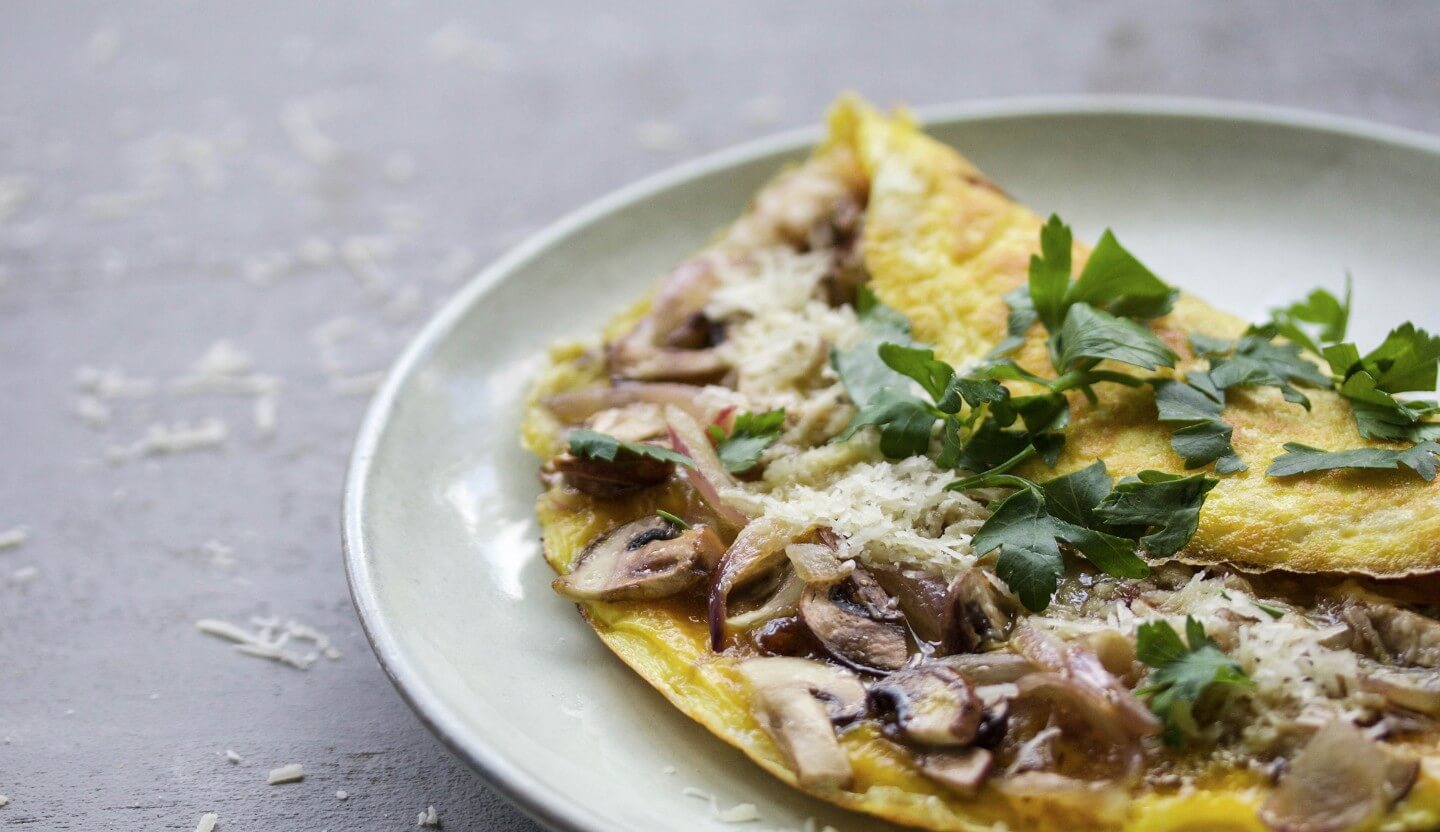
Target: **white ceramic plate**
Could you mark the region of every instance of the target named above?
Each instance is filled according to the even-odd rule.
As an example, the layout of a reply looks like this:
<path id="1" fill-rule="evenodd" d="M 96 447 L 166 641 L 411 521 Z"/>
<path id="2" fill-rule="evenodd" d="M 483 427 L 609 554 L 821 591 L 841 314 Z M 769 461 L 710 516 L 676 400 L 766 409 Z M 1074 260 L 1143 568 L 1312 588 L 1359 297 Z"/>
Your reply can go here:
<path id="1" fill-rule="evenodd" d="M 688 785 L 716 794 L 724 805 L 754 801 L 767 827 L 801 827 L 808 816 L 845 830 L 891 828 L 836 810 L 784 787 L 674 710 L 603 647 L 568 603 L 551 593 L 532 512 L 537 462 L 518 447 L 517 432 L 523 394 L 553 339 L 588 335 L 740 211 L 750 194 L 784 162 L 797 158 L 819 133 L 805 132 L 759 142 L 674 169 L 601 200 L 539 234 L 477 277 L 426 327 L 395 366 L 364 421 L 349 470 L 342 533 L 354 601 L 380 661 L 402 694 L 437 735 L 497 788 L 546 825 L 567 832 L 651 832 L 734 827 L 713 822 L 707 804 L 681 794 Z M 1058 211 L 1088 240 L 1108 225 L 1150 266 L 1169 280 L 1251 317 L 1318 284 L 1339 288 L 1348 269 L 1356 276 L 1355 332 L 1364 343 L 1404 318 L 1435 327 L 1440 308 L 1434 237 L 1440 213 L 1440 140 L 1331 117 L 1230 104 L 1150 99 L 1067 99 L 973 105 L 928 113 L 931 133 L 959 148 L 1016 197 L 1043 212 Z"/>

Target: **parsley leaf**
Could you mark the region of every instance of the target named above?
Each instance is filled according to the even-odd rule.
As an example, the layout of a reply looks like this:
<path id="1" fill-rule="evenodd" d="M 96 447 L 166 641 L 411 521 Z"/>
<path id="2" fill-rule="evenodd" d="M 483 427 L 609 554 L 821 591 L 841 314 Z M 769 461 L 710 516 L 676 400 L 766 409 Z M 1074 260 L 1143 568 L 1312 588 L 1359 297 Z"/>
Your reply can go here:
<path id="1" fill-rule="evenodd" d="M 1111 493 L 1112 481 L 1103 462 L 1098 460 L 1088 467 L 1046 482 L 1042 487 L 1046 500 L 1046 506 L 1055 526 L 1057 536 L 1080 552 L 1106 574 L 1124 578 L 1143 578 L 1149 574 L 1149 566 L 1135 553 L 1135 542 L 1116 534 L 1094 510 Z"/>
<path id="2" fill-rule="evenodd" d="M 845 442 L 863 427 L 872 425 L 880 428 L 880 449 L 887 458 L 898 459 L 924 454 L 928 450 L 933 426 L 939 418 L 932 407 L 915 396 L 888 388 L 880 390 L 857 412 L 845 430 L 831 441 Z"/>
<path id="3" fill-rule="evenodd" d="M 1149 566 L 1135 554 L 1135 542 L 1119 534 L 1125 530 L 1112 528 L 1094 510 L 1110 492 L 1112 481 L 1102 461 L 1088 467 L 1040 485 L 1014 475 L 991 472 L 947 485 L 952 490 L 997 487 L 1011 487 L 1020 489 L 1000 504 L 974 537 L 975 550 L 983 555 L 999 547 L 1001 553 L 994 571 L 1018 595 L 1028 610 L 1041 611 L 1049 604 L 1064 568 L 1057 541 L 1064 541 L 1106 573 L 1116 577 L 1139 578 L 1149 574 Z"/>
<path id="4" fill-rule="evenodd" d="M 1053 214 L 1040 231 L 1040 254 L 1032 254 L 1029 266 L 1028 296 L 1035 315 L 1052 332 L 1058 329 L 1064 319 L 1071 282 L 1073 237 L 1070 228 L 1063 223 L 1058 216 Z"/>
<path id="5" fill-rule="evenodd" d="M 1143 526 L 1150 531 L 1139 538 L 1140 544 L 1151 557 L 1170 557 L 1179 551 L 1193 536 L 1198 526 L 1199 515 L 1207 494 L 1219 481 L 1200 474 L 1183 476 L 1148 470 L 1121 480 L 1094 512 L 1106 522 L 1119 526 Z"/>
<path id="6" fill-rule="evenodd" d="M 1344 340 L 1350 316 L 1352 295 L 1352 280 L 1347 272 L 1345 293 L 1343 301 L 1327 290 L 1318 288 L 1310 292 L 1306 299 L 1272 311 L 1270 325 L 1277 333 L 1318 355 L 1322 353 L 1321 344 L 1333 344 Z"/>
<path id="7" fill-rule="evenodd" d="M 1093 249 L 1079 278 L 1066 295 L 1067 303 L 1088 303 L 1123 318 L 1149 319 L 1163 316 L 1171 311 L 1179 292 L 1152 273 L 1120 244 L 1111 231 L 1107 229 Z"/>
<path id="8" fill-rule="evenodd" d="M 783 429 L 786 413 L 782 408 L 763 413 L 744 412 L 737 416 L 728 435 L 719 425 L 711 425 L 708 430 L 710 437 L 715 441 L 718 457 L 727 470 L 733 473 L 741 473 L 755 467 L 763 451 L 778 439 Z"/>
<path id="9" fill-rule="evenodd" d="M 670 462 L 691 468 L 695 468 L 695 463 L 690 458 L 671 449 L 656 445 L 624 441 L 612 436 L 587 429 L 574 429 L 569 434 L 569 451 L 576 456 L 612 462 L 621 456 L 628 455 L 640 456 Z"/>
<path id="10" fill-rule="evenodd" d="M 1440 453 L 1440 443 L 1428 439 L 1404 450 L 1391 450 L 1376 448 L 1362 448 L 1340 451 L 1326 451 L 1297 443 L 1285 443 L 1284 448 L 1286 453 L 1274 459 L 1266 472 L 1270 477 L 1286 477 L 1321 471 L 1340 469 L 1399 469 L 1402 465 L 1411 469 L 1427 482 L 1433 480 L 1438 472 L 1436 455 Z"/>
<path id="11" fill-rule="evenodd" d="M 1253 685 L 1237 661 L 1225 654 L 1214 640 L 1207 636 L 1202 625 L 1192 617 L 1186 617 L 1186 642 L 1166 620 L 1159 619 L 1141 624 L 1137 631 L 1136 653 L 1142 662 L 1154 669 L 1146 686 L 1136 690 L 1138 694 L 1151 696 L 1150 708 L 1164 723 L 1166 744 L 1177 746 L 1199 733 L 1194 711 L 1195 705 L 1211 686 L 1249 687 Z"/>
<path id="12" fill-rule="evenodd" d="M 1047 607 L 1063 572 L 1063 561 L 1056 538 L 1056 529 L 1047 512 L 1043 495 L 1033 483 L 1025 482 L 1026 486 L 1005 499 L 988 519 L 974 538 L 975 551 L 984 554 L 999 548 L 1000 554 L 995 565 L 995 572 L 1016 594 L 1027 609 L 1039 612 Z"/>
<path id="13" fill-rule="evenodd" d="M 1286 400 L 1310 410 L 1309 398 L 1294 388 L 1294 382 L 1322 389 L 1333 387 L 1332 381 L 1312 362 L 1302 356 L 1300 346 L 1296 344 L 1275 342 L 1268 328 L 1253 328 L 1236 341 L 1228 343 L 1211 339 L 1199 340 L 1192 335 L 1191 345 L 1211 359 L 1210 380 L 1221 390 L 1243 386 L 1272 386 L 1278 388 Z"/>
<path id="14" fill-rule="evenodd" d="M 656 515 L 680 529 L 684 530 L 688 530 L 693 527 L 683 519 L 673 513 L 660 509 L 656 509 Z"/>
<path id="15" fill-rule="evenodd" d="M 1081 359 L 1113 360 L 1151 370 L 1161 367 L 1174 367 L 1177 356 L 1146 327 L 1133 321 L 1118 317 L 1087 304 L 1076 304 L 1069 308 L 1058 336 L 1058 356 L 1057 371 L 1067 372 L 1079 366 Z"/>
<path id="16" fill-rule="evenodd" d="M 1407 323 L 1391 331 L 1379 347 L 1362 357 L 1353 343 L 1343 343 L 1327 347 L 1324 354 L 1332 369 L 1342 380 L 1340 392 L 1352 404 L 1358 430 L 1364 438 L 1417 441 L 1440 437 L 1440 423 L 1427 420 L 1440 412 L 1440 406 L 1434 402 L 1399 399 L 1395 394 L 1435 389 L 1440 353 L 1440 338 Z"/>
<path id="17" fill-rule="evenodd" d="M 914 380 L 937 402 L 942 399 L 955 376 L 955 370 L 947 363 L 935 358 L 933 350 L 887 342 L 878 346 L 878 355 L 888 368 Z"/>
<path id="18" fill-rule="evenodd" d="M 1184 458 L 1186 469 L 1200 468 L 1215 461 L 1217 473 L 1230 473 L 1245 470 L 1246 464 L 1235 454 L 1231 441 L 1234 428 L 1220 418 L 1224 405 L 1223 395 L 1206 372 L 1191 371 L 1184 380 L 1156 378 L 1152 382 L 1160 421 L 1178 423 L 1183 425 L 1172 434 L 1171 443 L 1173 449 Z"/>

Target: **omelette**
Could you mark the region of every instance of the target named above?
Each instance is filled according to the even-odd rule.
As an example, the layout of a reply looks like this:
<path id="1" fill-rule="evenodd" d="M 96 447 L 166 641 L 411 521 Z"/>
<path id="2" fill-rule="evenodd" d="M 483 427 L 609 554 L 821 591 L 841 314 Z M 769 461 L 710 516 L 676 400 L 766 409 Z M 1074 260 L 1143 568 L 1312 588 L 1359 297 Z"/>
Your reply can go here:
<path id="1" fill-rule="evenodd" d="M 952 149 L 925 136 L 910 119 L 844 97 L 831 109 L 828 134 L 808 160 L 776 175 L 734 222 L 593 338 L 556 344 L 528 403 L 522 441 L 543 462 L 537 511 L 555 584 L 614 653 L 685 714 L 794 788 L 855 811 L 928 830 L 1419 830 L 1440 828 L 1440 583 L 1440 495 L 1425 408 L 1380 401 L 1413 421 L 1409 442 L 1368 429 L 1350 378 L 1367 359 L 1311 342 L 1295 329 L 1258 328 L 1167 287 L 1107 236 L 1092 251 L 1012 198 Z M 1368 371 L 1378 378 L 1397 365 L 1384 349 Z M 1423 355 L 1428 336 L 1404 330 Z"/>

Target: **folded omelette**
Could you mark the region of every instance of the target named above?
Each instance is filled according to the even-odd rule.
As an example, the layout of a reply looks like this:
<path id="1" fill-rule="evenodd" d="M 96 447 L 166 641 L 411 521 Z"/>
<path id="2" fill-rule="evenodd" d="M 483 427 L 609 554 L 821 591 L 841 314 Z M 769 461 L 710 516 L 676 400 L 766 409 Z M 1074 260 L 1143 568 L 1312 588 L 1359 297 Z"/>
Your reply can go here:
<path id="1" fill-rule="evenodd" d="M 927 137 L 908 119 L 844 98 L 831 111 L 828 136 L 807 162 L 777 174 L 737 220 L 595 338 L 557 344 L 525 415 L 524 444 L 544 461 L 538 513 L 557 591 L 573 599 L 604 643 L 670 702 L 784 782 L 839 806 L 925 829 L 1275 830 L 1440 829 L 1440 629 L 1431 574 L 1440 570 L 1440 493 L 1424 423 L 1407 441 L 1361 428 L 1349 375 L 1390 372 L 1394 349 L 1363 358 L 1259 328 L 1172 291 L 1108 239 L 1092 252 L 1015 201 L 952 149 Z"/>

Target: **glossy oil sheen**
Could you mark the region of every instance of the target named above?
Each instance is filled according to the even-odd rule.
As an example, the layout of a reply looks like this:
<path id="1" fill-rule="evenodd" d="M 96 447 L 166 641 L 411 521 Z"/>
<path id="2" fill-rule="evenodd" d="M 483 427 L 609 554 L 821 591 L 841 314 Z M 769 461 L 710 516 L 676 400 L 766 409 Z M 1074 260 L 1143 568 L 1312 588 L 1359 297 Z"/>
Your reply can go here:
<path id="1" fill-rule="evenodd" d="M 710 821 L 710 805 L 681 793 L 689 785 L 716 794 L 723 806 L 756 802 L 767 827 L 801 827 L 808 816 L 843 830 L 893 828 L 828 807 L 784 787 L 674 710 L 604 649 L 568 603 L 551 593 L 532 511 L 537 463 L 517 444 L 521 400 L 551 340 L 595 334 L 603 322 L 737 215 L 757 186 L 819 134 L 783 136 L 692 163 L 617 193 L 556 224 L 481 274 L 428 325 L 396 365 L 362 426 L 346 487 L 343 533 L 352 594 L 382 665 L 432 730 L 490 781 L 543 823 L 566 831 L 641 832 L 734 827 Z M 1355 275 L 1354 333 L 1365 346 L 1400 319 L 1440 327 L 1440 279 L 1432 240 L 1440 210 L 1440 141 L 1412 133 L 1309 114 L 1237 105 L 1157 99 L 1066 99 L 957 107 L 928 118 L 932 134 L 957 147 L 1018 199 L 1042 212 L 1058 211 L 1087 240 L 1108 226 L 1158 274 L 1218 304 L 1252 317 L 1319 284 L 1339 289 L 1347 270 Z"/>

